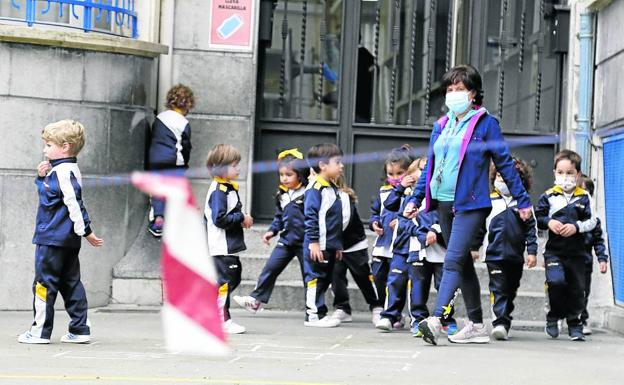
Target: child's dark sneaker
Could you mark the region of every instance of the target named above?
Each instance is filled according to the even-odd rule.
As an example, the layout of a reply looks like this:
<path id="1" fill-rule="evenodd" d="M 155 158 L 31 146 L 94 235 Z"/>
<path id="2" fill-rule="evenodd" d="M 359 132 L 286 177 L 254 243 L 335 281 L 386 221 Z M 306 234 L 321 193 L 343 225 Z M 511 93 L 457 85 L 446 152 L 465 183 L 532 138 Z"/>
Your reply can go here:
<path id="1" fill-rule="evenodd" d="M 164 220 L 162 217 L 156 217 L 150 224 L 148 227 L 148 231 L 156 238 L 160 238 L 162 235 Z"/>
<path id="2" fill-rule="evenodd" d="M 574 326 L 572 327 L 568 326 L 568 330 L 569 338 L 573 341 L 585 341 L 585 336 L 583 333 L 583 328 L 580 324 L 579 326 Z"/>
<path id="3" fill-rule="evenodd" d="M 545 329 L 546 334 L 552 338 L 558 338 L 559 334 L 559 327 L 557 322 L 547 322 Z"/>

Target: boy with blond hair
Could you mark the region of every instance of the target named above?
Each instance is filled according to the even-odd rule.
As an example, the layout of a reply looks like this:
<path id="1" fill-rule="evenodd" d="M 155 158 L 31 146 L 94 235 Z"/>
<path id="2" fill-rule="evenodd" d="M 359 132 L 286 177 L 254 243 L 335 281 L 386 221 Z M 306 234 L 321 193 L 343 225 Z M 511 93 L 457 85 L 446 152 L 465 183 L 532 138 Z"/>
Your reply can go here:
<path id="1" fill-rule="evenodd" d="M 82 199 L 82 180 L 76 157 L 85 144 L 84 125 L 74 120 L 62 120 L 48 125 L 42 131 L 44 146 L 43 152 L 47 159 L 38 164 L 36 182 L 39 198 L 39 205 L 33 242 L 36 246 L 35 261 L 35 277 L 33 285 L 34 302 L 33 300 L 34 320 L 30 330 L 18 336 L 19 343 L 36 344 L 49 344 L 53 327 L 55 299 L 59 291 L 64 300 L 66 310 L 71 319 L 67 333 L 61 338 L 61 342 L 72 343 L 88 343 L 90 339 L 90 329 L 87 318 L 87 300 L 85 290 L 80 278 L 80 266 L 78 256 L 83 236 L 92 246 L 99 247 L 104 242 L 94 234 L 90 226 L 90 220 Z"/>

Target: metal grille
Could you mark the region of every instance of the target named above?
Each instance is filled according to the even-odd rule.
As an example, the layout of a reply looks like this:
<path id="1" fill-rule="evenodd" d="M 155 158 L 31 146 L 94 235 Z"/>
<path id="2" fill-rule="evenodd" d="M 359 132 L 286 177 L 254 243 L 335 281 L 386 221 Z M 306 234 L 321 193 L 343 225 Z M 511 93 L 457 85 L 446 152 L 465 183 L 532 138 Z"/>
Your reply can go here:
<path id="1" fill-rule="evenodd" d="M 621 215 L 624 210 L 624 201 L 621 199 L 624 194 L 624 179 L 622 179 L 621 170 L 624 169 L 624 134 L 619 136 L 605 139 L 603 155 L 604 167 L 604 179 L 606 210 L 606 223 L 611 261 L 612 272 L 615 300 L 618 305 L 624 306 L 624 216 Z"/>

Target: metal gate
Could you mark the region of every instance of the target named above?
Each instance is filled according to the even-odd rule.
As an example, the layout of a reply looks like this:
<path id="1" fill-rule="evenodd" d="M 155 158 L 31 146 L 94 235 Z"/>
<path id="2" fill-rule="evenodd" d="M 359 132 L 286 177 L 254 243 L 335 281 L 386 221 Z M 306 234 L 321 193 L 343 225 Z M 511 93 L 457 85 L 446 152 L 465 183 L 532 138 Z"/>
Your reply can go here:
<path id="1" fill-rule="evenodd" d="M 255 143 L 255 161 L 273 160 L 283 148 L 298 147 L 303 151 L 319 142 L 336 142 L 347 153 L 370 154 L 366 162 L 347 165 L 346 177 L 360 197 L 360 214 L 368 218 L 368 205 L 382 181 L 384 152 L 403 143 L 424 149 L 428 142 L 431 124 L 443 113 L 444 90 L 440 88 L 440 77 L 455 63 L 471 63 L 481 70 L 484 79 L 485 105 L 494 114 L 499 115 L 506 137 L 523 136 L 550 137 L 535 144 L 520 146 L 515 150 L 537 169 L 535 196 L 552 182 L 552 159 L 559 121 L 560 60 L 545 48 L 548 2 L 493 0 L 351 0 L 261 0 L 258 85 Z M 278 184 L 275 172 L 254 175 L 253 216 L 262 219 L 271 218 L 274 209 L 272 197 Z"/>

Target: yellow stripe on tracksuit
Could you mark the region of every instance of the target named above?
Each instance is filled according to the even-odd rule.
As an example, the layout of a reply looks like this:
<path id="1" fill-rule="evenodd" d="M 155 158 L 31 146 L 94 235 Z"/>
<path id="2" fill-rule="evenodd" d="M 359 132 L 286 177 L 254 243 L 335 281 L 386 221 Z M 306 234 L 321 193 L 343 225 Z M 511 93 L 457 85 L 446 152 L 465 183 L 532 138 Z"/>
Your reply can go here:
<path id="1" fill-rule="evenodd" d="M 318 309 L 316 305 L 316 291 L 318 279 L 316 278 L 306 283 L 307 290 L 306 291 L 306 306 L 308 309 L 308 315 L 314 315 L 318 318 Z"/>
<path id="2" fill-rule="evenodd" d="M 47 299 L 47 288 L 40 283 L 38 281 L 36 284 L 35 291 L 35 295 L 41 300 L 45 302 Z"/>

